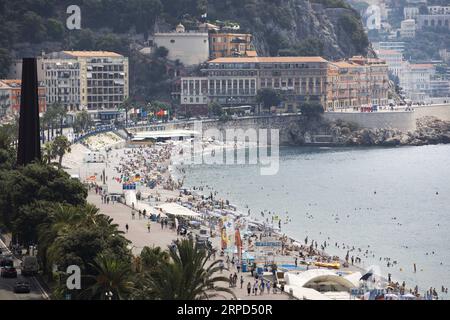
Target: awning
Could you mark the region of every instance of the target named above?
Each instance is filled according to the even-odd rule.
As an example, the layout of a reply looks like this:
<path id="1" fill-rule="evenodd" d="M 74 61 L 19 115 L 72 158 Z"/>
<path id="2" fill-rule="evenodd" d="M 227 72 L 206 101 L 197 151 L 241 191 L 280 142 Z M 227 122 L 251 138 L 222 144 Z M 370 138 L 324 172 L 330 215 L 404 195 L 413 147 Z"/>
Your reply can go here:
<path id="1" fill-rule="evenodd" d="M 158 206 L 156 208 L 160 209 L 165 213 L 169 215 L 180 217 L 196 218 L 201 216 L 200 214 L 182 206 L 175 203 L 166 203 Z"/>

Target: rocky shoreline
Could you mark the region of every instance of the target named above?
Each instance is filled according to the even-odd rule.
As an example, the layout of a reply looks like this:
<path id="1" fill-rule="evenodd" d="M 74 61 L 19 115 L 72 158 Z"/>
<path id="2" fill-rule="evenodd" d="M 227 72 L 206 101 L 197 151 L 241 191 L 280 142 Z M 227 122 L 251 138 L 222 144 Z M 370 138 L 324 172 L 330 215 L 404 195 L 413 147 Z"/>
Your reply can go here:
<path id="1" fill-rule="evenodd" d="M 417 129 L 412 132 L 406 132 L 396 129 L 387 128 L 385 129 L 376 129 L 360 128 L 355 124 L 342 121 L 327 122 L 322 119 L 315 119 L 307 125 L 291 125 L 289 129 L 289 134 L 291 138 L 290 145 L 298 146 L 309 145 L 319 145 L 326 144 L 336 146 L 384 146 L 388 147 L 397 146 L 420 146 L 427 145 L 446 144 L 450 143 L 450 122 L 440 120 L 434 117 L 425 117 L 417 120 Z M 328 140 L 318 142 L 314 138 L 318 136 L 324 137 Z"/>

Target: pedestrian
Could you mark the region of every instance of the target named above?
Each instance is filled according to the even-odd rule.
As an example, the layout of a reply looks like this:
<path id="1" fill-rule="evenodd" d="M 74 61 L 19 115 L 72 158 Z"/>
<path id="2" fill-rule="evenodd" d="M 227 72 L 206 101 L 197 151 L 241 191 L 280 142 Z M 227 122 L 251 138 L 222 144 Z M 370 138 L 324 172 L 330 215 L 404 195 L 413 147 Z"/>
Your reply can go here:
<path id="1" fill-rule="evenodd" d="M 231 273 L 229 276 L 229 286 L 230 288 L 233 287 L 233 276 Z"/>
<path id="2" fill-rule="evenodd" d="M 270 294 L 271 282 L 269 281 L 271 280 L 267 281 L 266 285 L 267 289 L 267 293 Z"/>
<path id="3" fill-rule="evenodd" d="M 125 227 L 126 229 L 126 233 L 128 233 L 129 227 L 127 223 Z"/>
<path id="4" fill-rule="evenodd" d="M 160 222 L 161 226 L 161 230 L 163 230 L 164 226 L 164 221 L 162 218 Z"/>
<path id="5" fill-rule="evenodd" d="M 240 274 L 241 265 L 238 260 L 236 267 L 237 269 L 238 274 L 239 272 Z"/>
<path id="6" fill-rule="evenodd" d="M 221 275 L 223 273 L 224 265 L 223 261 L 221 259 L 219 265 L 220 271 Z"/>
<path id="7" fill-rule="evenodd" d="M 276 294 L 277 294 L 277 282 L 274 282 L 273 287 L 273 293 Z"/>
<path id="8" fill-rule="evenodd" d="M 250 282 L 248 282 L 247 287 L 248 296 L 250 296 L 251 292 L 251 287 L 252 287 Z"/>
<path id="9" fill-rule="evenodd" d="M 110 197 L 107 197 L 107 203 L 109 206 L 110 198 Z"/>
<path id="10" fill-rule="evenodd" d="M 136 219 L 135 218 L 135 213 L 133 209 L 131 212 L 132 220 Z"/>
<path id="11" fill-rule="evenodd" d="M 139 221 L 140 219 L 141 221 L 141 217 L 142 213 L 140 209 L 138 212 Z"/>
<path id="12" fill-rule="evenodd" d="M 257 295 L 258 287 L 258 281 L 256 281 L 254 285 L 254 289 L 253 287 L 254 291 L 255 297 Z"/>
<path id="13" fill-rule="evenodd" d="M 143 216 L 145 220 L 146 217 L 146 209 L 143 210 Z"/>
<path id="14" fill-rule="evenodd" d="M 242 275 L 241 274 L 240 281 L 240 287 L 242 290 L 243 287 L 244 279 Z"/>
<path id="15" fill-rule="evenodd" d="M 233 281 L 235 288 L 237 286 L 237 282 L 238 278 L 237 274 L 235 273 L 233 277 Z"/>
<path id="16" fill-rule="evenodd" d="M 147 224 L 147 227 L 149 234 L 151 230 L 151 225 L 150 220 Z"/>

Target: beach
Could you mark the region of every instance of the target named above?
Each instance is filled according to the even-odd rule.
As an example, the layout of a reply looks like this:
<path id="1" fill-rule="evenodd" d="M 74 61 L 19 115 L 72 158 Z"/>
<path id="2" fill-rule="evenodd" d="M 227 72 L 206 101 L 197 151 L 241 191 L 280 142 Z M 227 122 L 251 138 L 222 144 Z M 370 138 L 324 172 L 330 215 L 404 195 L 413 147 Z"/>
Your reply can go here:
<path id="1" fill-rule="evenodd" d="M 160 229 L 158 223 L 153 223 L 148 233 L 147 221 L 139 220 L 136 213 L 133 220 L 132 207 L 136 212 L 141 208 L 153 210 L 161 203 L 177 203 L 202 215 L 202 225 L 213 230 L 217 236 L 210 238 L 214 248 L 220 252 L 221 248 L 220 236 L 221 232 L 218 214 L 238 222 L 241 219 L 258 227 L 243 237 L 243 251 L 255 254 L 255 242 L 260 241 L 281 241 L 283 250 L 274 250 L 269 260 L 281 266 L 292 266 L 299 267 L 302 263 L 306 268 L 316 269 L 320 265 L 330 265 L 339 263 L 339 270 L 345 274 L 363 275 L 372 270 L 364 268 L 360 260 L 365 254 L 364 252 L 358 256 L 352 252 L 356 248 L 349 248 L 347 255 L 341 256 L 325 254 L 329 249 L 339 244 L 325 241 L 319 243 L 311 238 L 306 237 L 301 240 L 286 236 L 280 229 L 284 231 L 290 222 L 289 216 L 280 217 L 280 213 L 261 210 L 259 218 L 253 217 L 259 212 L 252 212 L 253 218 L 249 214 L 253 208 L 238 208 L 223 197 L 207 183 L 183 190 L 186 170 L 186 154 L 180 154 L 180 150 L 184 147 L 182 142 L 173 142 L 157 144 L 151 147 L 137 146 L 125 149 L 119 140 L 110 145 L 104 145 L 104 152 L 107 159 L 106 163 L 80 163 L 79 167 L 73 166 L 75 162 L 72 155 L 67 156 L 65 164 L 72 163 L 72 167 L 67 169 L 71 173 L 78 171 L 81 180 L 91 179 L 89 183 L 104 187 L 107 195 L 117 195 L 123 192 L 123 184 L 135 185 L 136 190 L 126 193 L 134 195 L 122 199 L 127 204 L 103 204 L 99 195 L 90 194 L 88 201 L 99 206 L 102 212 L 111 216 L 122 229 L 129 224 L 129 239 L 133 244 L 132 251 L 137 255 L 144 246 L 159 246 L 164 248 L 171 244 L 179 235 L 173 229 L 169 232 Z M 224 145 L 215 141 L 203 141 L 204 153 L 210 155 L 223 149 L 242 148 L 244 145 Z M 387 287 L 388 275 L 379 273 L 371 278 L 374 287 Z M 414 288 L 404 286 L 393 279 L 390 284 L 397 291 L 404 294 L 414 292 Z M 224 251 L 223 259 L 239 259 L 239 255 L 232 251 Z M 238 284 L 239 297 L 244 299 L 246 290 Z M 246 275 L 244 285 L 250 280 L 253 289 L 255 281 L 253 277 Z M 420 293 L 416 291 L 415 296 L 419 297 Z M 267 298 L 274 298 L 268 294 Z"/>

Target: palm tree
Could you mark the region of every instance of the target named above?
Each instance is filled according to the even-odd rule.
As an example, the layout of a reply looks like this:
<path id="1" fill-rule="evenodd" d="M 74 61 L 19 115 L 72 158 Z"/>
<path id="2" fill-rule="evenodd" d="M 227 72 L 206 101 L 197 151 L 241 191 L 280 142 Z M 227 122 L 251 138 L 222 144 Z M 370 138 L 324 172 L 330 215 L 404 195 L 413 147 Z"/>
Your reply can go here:
<path id="1" fill-rule="evenodd" d="M 130 281 L 131 277 L 131 271 L 130 264 L 113 258 L 112 257 L 100 254 L 91 265 L 97 274 L 95 275 L 88 275 L 86 278 L 93 280 L 94 282 L 84 293 L 89 299 L 104 300 L 110 299 L 111 300 L 123 300 L 130 294 L 134 286 L 132 281 Z"/>
<path id="2" fill-rule="evenodd" d="M 121 105 L 121 106 L 125 111 L 126 119 L 125 123 L 125 127 L 127 127 L 128 123 L 128 111 L 132 108 L 132 104 L 131 97 L 130 99 L 129 97 L 125 99 Z"/>
<path id="3" fill-rule="evenodd" d="M 193 240 L 182 240 L 175 249 L 170 250 L 171 261 L 160 265 L 153 273 L 147 274 L 145 281 L 146 290 L 151 294 L 151 298 L 167 300 L 186 300 L 209 299 L 218 296 L 221 291 L 229 294 L 235 298 L 233 291 L 228 288 L 217 286 L 217 283 L 222 282 L 228 283 L 229 279 L 225 277 L 215 275 L 220 269 L 218 260 L 207 266 L 211 253 L 199 248 Z"/>
<path id="4" fill-rule="evenodd" d="M 38 227 L 38 243 L 39 247 L 38 254 L 43 265 L 43 269 L 45 273 L 50 272 L 49 266 L 50 268 L 56 260 L 57 261 L 60 254 L 59 240 L 85 218 L 84 211 L 77 207 L 61 205 L 58 205 L 57 210 L 51 213 L 50 222 L 42 224 Z"/>
<path id="5" fill-rule="evenodd" d="M 66 153 L 67 152 L 71 153 L 71 147 L 70 149 L 71 144 L 65 136 L 61 135 L 56 138 L 55 139 L 52 144 L 53 148 L 54 155 L 59 157 L 58 163 L 60 169 L 62 166 L 62 161 L 63 157 Z"/>
<path id="6" fill-rule="evenodd" d="M 63 133 L 63 128 L 64 120 L 67 116 L 67 109 L 61 103 L 57 103 L 55 107 L 56 109 L 56 114 L 58 119 L 59 117 L 60 127 L 60 135 L 64 134 Z"/>
<path id="7" fill-rule="evenodd" d="M 54 158 L 54 147 L 52 142 L 48 142 L 46 143 L 45 143 L 42 149 L 43 153 L 43 162 L 47 164 L 50 164 L 52 159 Z"/>
<path id="8" fill-rule="evenodd" d="M 151 247 L 144 247 L 141 252 L 140 257 L 141 264 L 143 269 L 146 271 L 153 271 L 157 269 L 161 264 L 168 263 L 170 260 L 170 256 L 168 252 L 163 250 L 159 247 L 149 248 Z"/>

